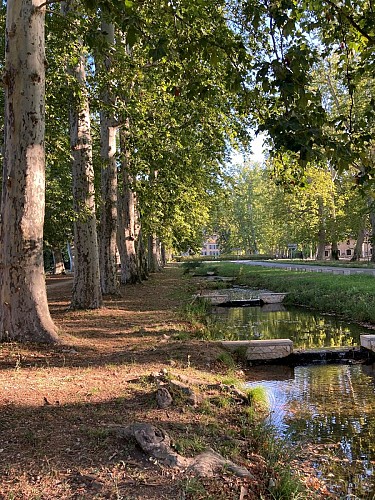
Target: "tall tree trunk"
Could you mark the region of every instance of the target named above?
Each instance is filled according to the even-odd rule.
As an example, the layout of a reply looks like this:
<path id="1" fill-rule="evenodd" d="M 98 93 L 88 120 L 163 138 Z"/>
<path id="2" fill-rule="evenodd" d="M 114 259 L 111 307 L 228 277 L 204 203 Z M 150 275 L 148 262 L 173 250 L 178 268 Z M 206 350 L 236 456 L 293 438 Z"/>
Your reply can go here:
<path id="1" fill-rule="evenodd" d="M 332 212 L 333 230 L 332 242 L 331 247 L 331 258 L 334 260 L 338 261 L 340 257 L 340 252 L 338 246 L 337 236 L 336 231 L 336 212 L 335 193 L 333 189 L 331 194 L 332 198 L 332 209 L 331 207 Z M 336 177 L 336 172 L 333 171 L 333 168 L 331 168 L 331 177 L 333 182 L 335 181 Z"/>
<path id="2" fill-rule="evenodd" d="M 74 272 L 74 250 L 72 247 L 71 243 L 68 240 L 67 242 L 67 250 L 69 258 L 70 268 L 70 272 Z"/>
<path id="3" fill-rule="evenodd" d="M 369 217 L 371 229 L 370 231 L 370 235 L 368 238 L 372 247 L 371 260 L 372 263 L 375 263 L 375 214 L 374 199 L 373 199 L 369 197 L 367 200 L 367 204 L 369 209 Z"/>
<path id="4" fill-rule="evenodd" d="M 147 235 L 147 269 L 149 273 L 154 273 L 160 271 L 158 259 L 157 240 L 156 234 L 152 233 Z M 156 187 L 158 180 L 158 171 L 154 169 L 151 169 L 149 181 L 152 187 Z"/>
<path id="5" fill-rule="evenodd" d="M 117 274 L 117 261 L 116 257 L 117 247 L 117 175 L 116 152 L 116 134 L 117 128 L 114 117 L 108 110 L 100 112 L 101 142 L 101 156 L 102 160 L 101 181 L 101 195 L 102 201 L 100 223 L 100 265 L 101 287 L 103 294 L 119 294 L 119 282 Z M 101 30 L 109 49 L 114 45 L 114 25 L 102 21 Z M 108 108 L 114 104 L 114 100 L 109 90 L 106 90 L 102 97 L 104 103 Z M 106 56 L 102 64 L 97 63 L 104 71 L 109 72 L 112 65 L 111 57 Z"/>
<path id="6" fill-rule="evenodd" d="M 161 263 L 162 267 L 165 267 L 167 263 L 167 255 L 166 248 L 164 243 L 162 243 L 161 246 Z"/>
<path id="7" fill-rule="evenodd" d="M 317 260 L 319 261 L 324 260 L 325 252 L 325 250 L 326 232 L 324 228 L 320 228 L 318 234 L 318 243 L 316 259 Z"/>
<path id="8" fill-rule="evenodd" d="M 320 261 L 325 259 L 324 258 L 325 254 L 326 232 L 324 221 L 324 210 L 323 203 L 322 199 L 319 199 L 319 206 L 318 210 L 319 218 L 319 224 L 320 226 L 318 232 L 318 244 L 316 260 Z"/>
<path id="9" fill-rule="evenodd" d="M 163 267 L 162 252 L 162 244 L 159 238 L 157 237 L 156 236 L 155 245 L 155 257 L 157 264 L 157 269 L 159 272 L 161 271 Z"/>
<path id="10" fill-rule="evenodd" d="M 258 255 L 257 238 L 256 233 L 254 225 L 253 209 L 252 204 L 248 205 L 248 213 L 250 221 L 250 229 L 251 235 L 248 236 L 249 244 L 249 253 L 251 254 Z"/>
<path id="11" fill-rule="evenodd" d="M 77 55 L 78 61 L 75 67 L 69 69 L 74 77 L 80 90 L 76 95 L 70 110 L 70 138 L 72 153 L 73 201 L 73 209 L 75 214 L 74 227 L 74 247 L 75 257 L 73 290 L 71 305 L 72 309 L 95 309 L 101 307 L 102 303 L 100 280 L 98 243 L 96 225 L 96 216 L 94 178 L 92 155 L 91 126 L 90 121 L 89 104 L 86 86 L 85 57 L 83 51 Z"/>
<path id="12" fill-rule="evenodd" d="M 332 241 L 331 248 L 331 256 L 333 260 L 339 260 L 340 256 L 340 252 L 338 247 L 338 243 L 336 239 L 335 241 Z"/>
<path id="13" fill-rule="evenodd" d="M 148 258 L 145 245 L 144 240 L 142 229 L 140 225 L 138 227 L 137 250 L 137 254 L 139 266 L 139 272 L 142 281 L 148 279 L 149 272 L 148 265 Z"/>
<path id="14" fill-rule="evenodd" d="M 45 9 L 41 6 L 43 0 L 8 0 L 7 5 L 5 68 L 3 79 L 5 90 L 5 139 L 0 237 L 0 314 L 0 340 L 14 340 L 52 343 L 58 341 L 57 330 L 50 316 L 47 300 L 43 260 L 43 229 L 45 205 L 45 152 L 44 147 L 45 125 L 45 59 L 44 28 Z"/>
<path id="15" fill-rule="evenodd" d="M 53 247 L 52 250 L 54 266 L 53 270 L 53 274 L 65 274 L 65 268 L 63 256 L 62 252 L 60 247 Z"/>
<path id="16" fill-rule="evenodd" d="M 371 256 L 371 262 L 375 263 L 375 212 L 372 210 L 371 209 L 369 216 L 370 214 L 371 233 L 370 239 L 372 248 L 373 250 Z"/>
<path id="17" fill-rule="evenodd" d="M 118 236 L 121 266 L 121 284 L 141 282 L 136 246 L 137 234 L 137 204 L 136 193 L 134 192 L 133 181 L 129 173 L 129 154 L 126 143 L 126 138 L 127 130 L 124 128 L 120 130 L 121 163 L 122 187 L 119 203 L 120 211 Z"/>
<path id="18" fill-rule="evenodd" d="M 149 235 L 148 238 L 148 268 L 150 273 L 160 272 L 161 268 L 160 247 L 160 242 L 156 235 Z"/>
<path id="19" fill-rule="evenodd" d="M 363 245 L 366 233 L 366 231 L 365 227 L 361 227 L 359 230 L 357 239 L 356 244 L 354 250 L 353 256 L 350 261 L 359 261 L 363 256 Z"/>

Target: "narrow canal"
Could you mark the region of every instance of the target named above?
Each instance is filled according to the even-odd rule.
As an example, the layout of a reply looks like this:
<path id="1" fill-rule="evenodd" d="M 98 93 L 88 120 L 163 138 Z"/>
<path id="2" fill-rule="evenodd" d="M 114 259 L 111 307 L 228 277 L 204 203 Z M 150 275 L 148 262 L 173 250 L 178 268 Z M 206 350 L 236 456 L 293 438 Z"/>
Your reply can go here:
<path id="1" fill-rule="evenodd" d="M 270 411 L 270 421 L 280 437 L 291 443 L 296 451 L 296 459 L 309 463 L 319 477 L 323 479 L 334 496 L 340 498 L 375 499 L 374 471 L 375 465 L 375 365 L 357 364 L 351 365 L 313 364 L 305 366 L 290 367 L 280 366 L 264 366 L 252 367 L 249 371 L 249 387 L 263 386 Z M 287 338 L 293 340 L 295 347 L 303 349 L 359 345 L 359 335 L 374 332 L 354 323 L 347 323 L 333 316 L 328 316 L 300 308 L 291 308 L 277 305 L 272 307 L 214 308 L 211 317 L 213 335 L 217 338 L 224 338 L 228 340 Z"/>
<path id="2" fill-rule="evenodd" d="M 348 323 L 334 316 L 320 314 L 307 309 L 294 307 L 286 307 L 281 304 L 271 304 L 260 307 L 242 307 L 224 308 L 220 307 L 214 308 L 211 317 L 213 331 L 216 332 L 217 338 L 224 338 L 228 340 L 242 340 L 288 338 L 293 341 L 295 348 L 308 349 L 313 348 L 351 346 L 360 345 L 360 334 L 373 334 L 375 330 L 370 330 L 355 323 Z"/>

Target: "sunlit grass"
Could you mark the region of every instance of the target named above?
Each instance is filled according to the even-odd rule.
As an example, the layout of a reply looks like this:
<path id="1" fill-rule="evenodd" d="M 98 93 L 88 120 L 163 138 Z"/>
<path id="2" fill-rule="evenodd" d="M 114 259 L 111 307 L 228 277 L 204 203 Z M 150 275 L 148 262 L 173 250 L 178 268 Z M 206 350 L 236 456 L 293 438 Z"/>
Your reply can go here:
<path id="1" fill-rule="evenodd" d="M 290 304 L 307 306 L 323 312 L 339 314 L 346 318 L 358 321 L 366 321 L 375 323 L 375 277 L 367 275 L 339 275 L 328 273 L 318 273 L 295 271 L 290 271 L 283 269 L 254 267 L 241 264 L 223 262 L 218 264 L 220 276 L 235 276 L 238 284 L 249 286 L 253 288 L 265 288 L 277 292 L 289 292 L 284 300 L 284 304 Z"/>

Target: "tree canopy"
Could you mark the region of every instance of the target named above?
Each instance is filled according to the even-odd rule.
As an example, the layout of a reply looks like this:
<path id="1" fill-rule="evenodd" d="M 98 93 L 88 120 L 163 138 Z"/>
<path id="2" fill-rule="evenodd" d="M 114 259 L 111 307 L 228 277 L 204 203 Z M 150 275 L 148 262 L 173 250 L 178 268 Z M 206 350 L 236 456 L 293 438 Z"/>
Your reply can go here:
<path id="1" fill-rule="evenodd" d="M 12 0 L 6 4 L 8 24 L 5 29 L 5 16 L 0 18 L 6 33 L 5 67 L 5 130 L 14 130 L 13 102 L 23 102 L 14 81 L 23 82 L 31 100 L 38 98 L 42 104 L 40 136 L 40 172 L 46 175 L 45 245 L 62 246 L 73 238 L 78 266 L 75 276 L 75 307 L 100 307 L 100 293 L 117 293 L 117 242 L 121 260 L 127 259 L 121 239 L 135 242 L 125 251 L 134 253 L 132 258 L 141 268 L 149 237 L 148 252 L 165 252 L 165 245 L 176 251 L 198 250 L 207 228 L 220 228 L 223 246 L 241 246 L 251 252 L 274 251 L 296 239 L 302 245 L 323 245 L 364 229 L 367 216 L 375 222 L 373 214 L 374 144 L 374 15 L 370 1 L 347 2 L 304 0 L 293 1 L 243 0 L 116 1 L 96 0 L 39 3 L 32 12 L 38 43 L 36 58 L 47 61 L 45 87 L 43 69 L 27 76 L 10 61 L 9 43 L 21 44 L 21 29 L 9 25 L 15 14 L 21 26 L 32 0 Z M 270 155 L 266 166 L 249 167 L 228 174 L 225 167 L 232 147 L 248 152 L 252 128 L 266 134 Z M 2 214 L 21 201 L 22 191 L 9 200 L 8 171 L 12 154 L 10 136 L 6 134 Z M 100 265 L 87 266 L 98 252 L 89 250 L 99 242 Z M 3 234 L 3 253 L 12 244 Z M 95 306 L 90 303 L 93 288 L 98 290 Z M 28 115 L 30 131 L 35 124 L 35 114 Z M 352 187 L 361 186 L 362 202 Z M 24 241 L 20 245 L 26 253 L 30 243 Z M 37 98 L 31 93 L 41 83 Z M 34 203 L 32 198 L 21 203 Z"/>

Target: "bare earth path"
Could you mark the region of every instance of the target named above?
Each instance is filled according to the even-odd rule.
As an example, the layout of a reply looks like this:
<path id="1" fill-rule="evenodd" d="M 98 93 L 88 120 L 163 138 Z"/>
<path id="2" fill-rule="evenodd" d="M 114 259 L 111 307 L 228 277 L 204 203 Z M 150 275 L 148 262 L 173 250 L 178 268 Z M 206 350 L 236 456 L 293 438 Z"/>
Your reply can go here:
<path id="1" fill-rule="evenodd" d="M 257 441 L 245 407 L 238 402 L 238 398 L 224 393 L 221 384 L 229 369 L 220 360 L 221 349 L 215 344 L 197 340 L 192 325 L 181 320 L 180 308 L 191 296 L 198 285 L 183 277 L 177 266 L 170 266 L 162 273 L 152 275 L 145 284 L 123 287 L 121 297 L 109 297 L 100 311 L 69 311 L 72 280 L 69 276 L 47 277 L 47 288 L 52 316 L 61 331 L 61 345 L 45 348 L 37 345 L 0 344 L 0 500 L 126 499 L 153 500 L 202 499 L 225 500 L 232 499 L 255 500 L 272 498 L 268 491 L 269 478 L 275 476 L 257 450 Z M 172 438 L 172 448 L 181 456 L 194 458 L 209 447 L 248 471 L 251 477 L 236 477 L 228 469 L 207 478 L 196 478 L 187 471 L 168 467 L 147 456 L 132 439 L 120 440 L 112 433 L 114 426 L 124 427 L 137 422 L 155 425 Z M 174 394 L 172 405 L 162 410 L 156 402 L 157 380 L 154 375 L 165 373 L 167 379 L 185 381 L 196 393 L 197 399 L 187 397 L 183 390 Z M 314 495 L 308 498 L 325 498 L 329 495 L 325 486 L 316 481 L 313 485 Z M 304 474 L 310 485 L 312 466 L 304 464 Z M 231 374 L 246 380 L 240 368 L 231 368 Z"/>
<path id="2" fill-rule="evenodd" d="M 103 309 L 96 311 L 68 311 L 72 280 L 68 277 L 52 277 L 47 280 L 51 313 L 61 332 L 62 345 L 42 348 L 36 345 L 0 344 L 0 499 L 74 499 L 111 498 L 147 499 L 208 498 L 197 494 L 196 489 L 189 493 L 189 480 L 183 472 L 163 467 L 155 461 L 151 461 L 131 442 L 121 443 L 106 430 L 115 424 L 123 426 L 133 422 L 145 422 L 160 426 L 180 444 L 179 452 L 191 457 L 208 446 L 215 447 L 226 439 L 231 425 L 231 416 L 224 408 L 219 428 L 216 416 L 179 401 L 166 410 L 159 409 L 155 401 L 155 385 L 148 375 L 161 370 L 215 384 L 220 368 L 216 361 L 220 349 L 190 338 L 192 326 L 180 321 L 178 312 L 182 302 L 190 296 L 189 281 L 182 278 L 180 269 L 171 267 L 161 274 L 153 275 L 146 283 L 122 288 L 123 297 L 108 297 Z M 238 498 L 247 480 L 235 480 L 230 473 L 206 481 L 205 491 L 211 491 L 214 498 Z M 243 498 L 259 498 L 259 491 L 263 488 L 262 479 L 253 481 L 251 494 Z M 265 464 L 254 458 L 247 466 L 262 476 Z"/>

